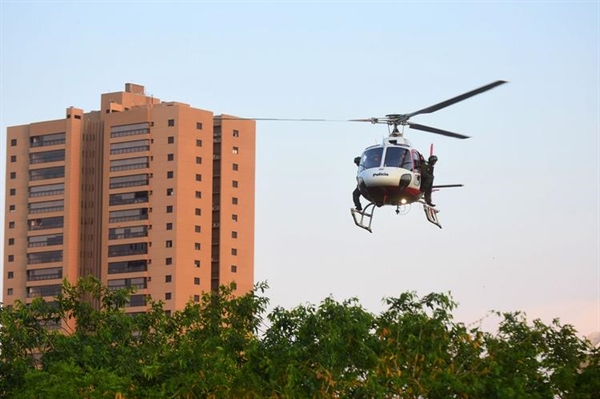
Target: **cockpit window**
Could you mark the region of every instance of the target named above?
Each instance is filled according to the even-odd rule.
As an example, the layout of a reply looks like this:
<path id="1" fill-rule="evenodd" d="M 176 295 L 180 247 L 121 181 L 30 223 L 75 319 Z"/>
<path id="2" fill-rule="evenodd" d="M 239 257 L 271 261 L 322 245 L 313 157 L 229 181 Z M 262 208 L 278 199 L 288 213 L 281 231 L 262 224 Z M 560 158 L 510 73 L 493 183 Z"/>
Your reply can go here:
<path id="1" fill-rule="evenodd" d="M 364 152 L 362 156 L 360 166 L 366 169 L 380 167 L 381 163 L 382 155 L 383 151 L 383 147 L 377 147 L 375 148 L 369 149 Z"/>
<path id="2" fill-rule="evenodd" d="M 384 166 L 389 167 L 400 167 L 408 170 L 412 170 L 412 161 L 410 152 L 408 149 L 401 147 L 387 147 L 385 157 Z"/>

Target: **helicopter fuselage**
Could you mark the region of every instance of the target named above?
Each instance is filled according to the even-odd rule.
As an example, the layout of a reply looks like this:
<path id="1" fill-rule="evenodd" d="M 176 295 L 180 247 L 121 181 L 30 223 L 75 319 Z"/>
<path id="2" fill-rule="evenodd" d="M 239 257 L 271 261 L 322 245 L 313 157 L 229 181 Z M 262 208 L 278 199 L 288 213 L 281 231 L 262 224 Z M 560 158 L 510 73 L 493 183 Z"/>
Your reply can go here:
<path id="1" fill-rule="evenodd" d="M 389 205 L 405 205 L 417 201 L 421 198 L 422 194 L 420 190 L 420 175 L 409 170 L 397 167 L 383 167 L 367 169 L 358 174 L 358 186 L 361 193 L 367 200 L 374 203 L 378 206 Z"/>
<path id="2" fill-rule="evenodd" d="M 362 196 L 377 206 L 390 205 L 398 206 L 412 203 L 419 200 L 422 195 L 420 188 L 421 184 L 420 167 L 423 158 L 421 154 L 410 146 L 409 142 L 402 137 L 393 135 L 383 140 L 383 144 L 369 147 L 363 152 L 358 166 L 357 183 Z"/>

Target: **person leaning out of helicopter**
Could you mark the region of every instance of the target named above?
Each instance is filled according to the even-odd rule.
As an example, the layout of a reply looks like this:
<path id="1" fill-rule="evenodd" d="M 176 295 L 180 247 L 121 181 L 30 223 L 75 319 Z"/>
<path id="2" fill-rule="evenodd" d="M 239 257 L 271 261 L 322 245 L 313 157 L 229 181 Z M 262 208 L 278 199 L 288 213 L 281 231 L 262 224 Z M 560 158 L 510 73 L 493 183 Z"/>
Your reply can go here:
<path id="1" fill-rule="evenodd" d="M 357 186 L 353 192 L 353 200 L 355 207 L 358 212 L 362 211 L 362 206 L 360 202 L 360 198 L 361 194 L 358 185 Z M 357 157 L 355 159 L 354 157 L 354 162 L 358 167 L 360 164 L 361 157 Z"/>
<path id="2" fill-rule="evenodd" d="M 424 159 L 421 164 L 421 183 L 420 190 L 424 193 L 425 201 L 429 206 L 436 207 L 431 201 L 432 189 L 434 178 L 434 167 L 438 160 L 437 156 L 433 155 L 425 162 Z"/>

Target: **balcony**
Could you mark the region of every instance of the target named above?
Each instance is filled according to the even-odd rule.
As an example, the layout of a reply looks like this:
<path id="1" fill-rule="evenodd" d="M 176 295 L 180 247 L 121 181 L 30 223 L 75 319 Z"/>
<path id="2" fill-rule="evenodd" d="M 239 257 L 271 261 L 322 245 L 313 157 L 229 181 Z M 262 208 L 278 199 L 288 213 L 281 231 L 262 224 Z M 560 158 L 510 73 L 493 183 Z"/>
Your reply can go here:
<path id="1" fill-rule="evenodd" d="M 43 208 L 29 209 L 29 213 L 31 214 L 40 213 L 46 213 L 51 212 L 64 211 L 64 205 L 62 206 L 56 206 Z"/>
<path id="2" fill-rule="evenodd" d="M 62 267 L 57 268 L 53 268 L 33 270 L 27 270 L 27 281 L 38 281 L 54 279 L 62 279 L 63 275 L 62 271 Z"/>
<path id="3" fill-rule="evenodd" d="M 39 264 L 44 263 L 63 262 L 63 250 L 58 250 L 56 251 L 50 251 L 35 253 L 27 253 L 27 264 Z"/>
<path id="4" fill-rule="evenodd" d="M 127 165 L 117 166 L 111 166 L 110 169 L 111 172 L 124 171 L 128 170 L 141 169 L 147 168 L 149 167 L 149 163 L 145 162 L 147 163 L 140 163 Z"/>
<path id="5" fill-rule="evenodd" d="M 54 162 L 58 162 L 65 161 L 65 149 L 61 150 L 51 151 L 42 152 L 30 153 L 29 158 L 30 156 L 30 164 L 36 164 Z"/>
<path id="6" fill-rule="evenodd" d="M 50 196 L 59 195 L 63 195 L 65 191 L 64 189 L 56 189 L 52 190 L 45 191 L 31 192 L 30 190 L 29 196 L 30 198 L 37 197 Z"/>
<path id="7" fill-rule="evenodd" d="M 56 145 L 61 145 L 66 143 L 66 133 L 62 132 L 63 133 L 57 133 L 38 136 L 34 136 L 30 138 L 30 147 L 33 148 L 38 147 L 42 147 Z"/>
<path id="8" fill-rule="evenodd" d="M 142 272 L 147 271 L 148 264 L 148 260 L 132 260 L 134 261 L 117 262 L 113 262 L 109 263 L 108 268 L 108 274 L 132 273 L 137 272 Z"/>
<path id="9" fill-rule="evenodd" d="M 151 150 L 149 145 L 142 145 L 144 146 L 139 146 L 124 148 L 112 149 L 110 152 L 111 155 L 115 155 L 120 154 L 138 152 L 147 151 Z"/>
<path id="10" fill-rule="evenodd" d="M 29 177 L 30 181 L 44 180 L 48 179 L 63 178 L 65 175 L 65 169 L 64 165 L 59 167 L 55 167 L 42 169 L 30 170 L 29 173 Z"/>
<path id="11" fill-rule="evenodd" d="M 63 243 L 63 235 L 59 234 L 60 235 L 37 236 L 32 237 L 28 237 L 28 248 L 32 248 L 49 246 L 62 245 Z"/>
<path id="12" fill-rule="evenodd" d="M 52 285 L 49 285 L 33 287 L 27 287 L 26 294 L 27 298 L 43 297 L 52 296 L 56 296 L 60 293 L 62 288 L 62 284 L 56 284 Z"/>
<path id="13" fill-rule="evenodd" d="M 149 215 L 145 214 L 143 214 L 145 215 L 125 216 L 117 217 L 113 217 L 109 218 L 109 223 L 126 222 L 130 221 L 147 220 Z"/>
<path id="14" fill-rule="evenodd" d="M 121 131 L 112 131 L 110 135 L 111 138 L 125 137 L 128 136 L 144 134 L 149 134 L 151 129 L 147 128 L 139 128 L 141 129 L 136 129 Z"/>
<path id="15" fill-rule="evenodd" d="M 108 251 L 108 256 L 113 257 L 128 256 L 135 255 L 148 254 L 148 243 L 133 243 L 131 244 L 113 245 L 109 246 Z"/>

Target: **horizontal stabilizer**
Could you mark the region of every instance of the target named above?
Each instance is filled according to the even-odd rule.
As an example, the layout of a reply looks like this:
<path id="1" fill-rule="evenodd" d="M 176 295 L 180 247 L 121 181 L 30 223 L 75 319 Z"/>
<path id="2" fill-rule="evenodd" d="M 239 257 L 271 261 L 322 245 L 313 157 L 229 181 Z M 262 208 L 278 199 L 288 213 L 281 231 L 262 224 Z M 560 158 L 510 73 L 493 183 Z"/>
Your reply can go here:
<path id="1" fill-rule="evenodd" d="M 447 185 L 436 185 L 432 186 L 433 189 L 446 188 L 462 187 L 465 185 L 461 184 L 451 184 Z"/>

